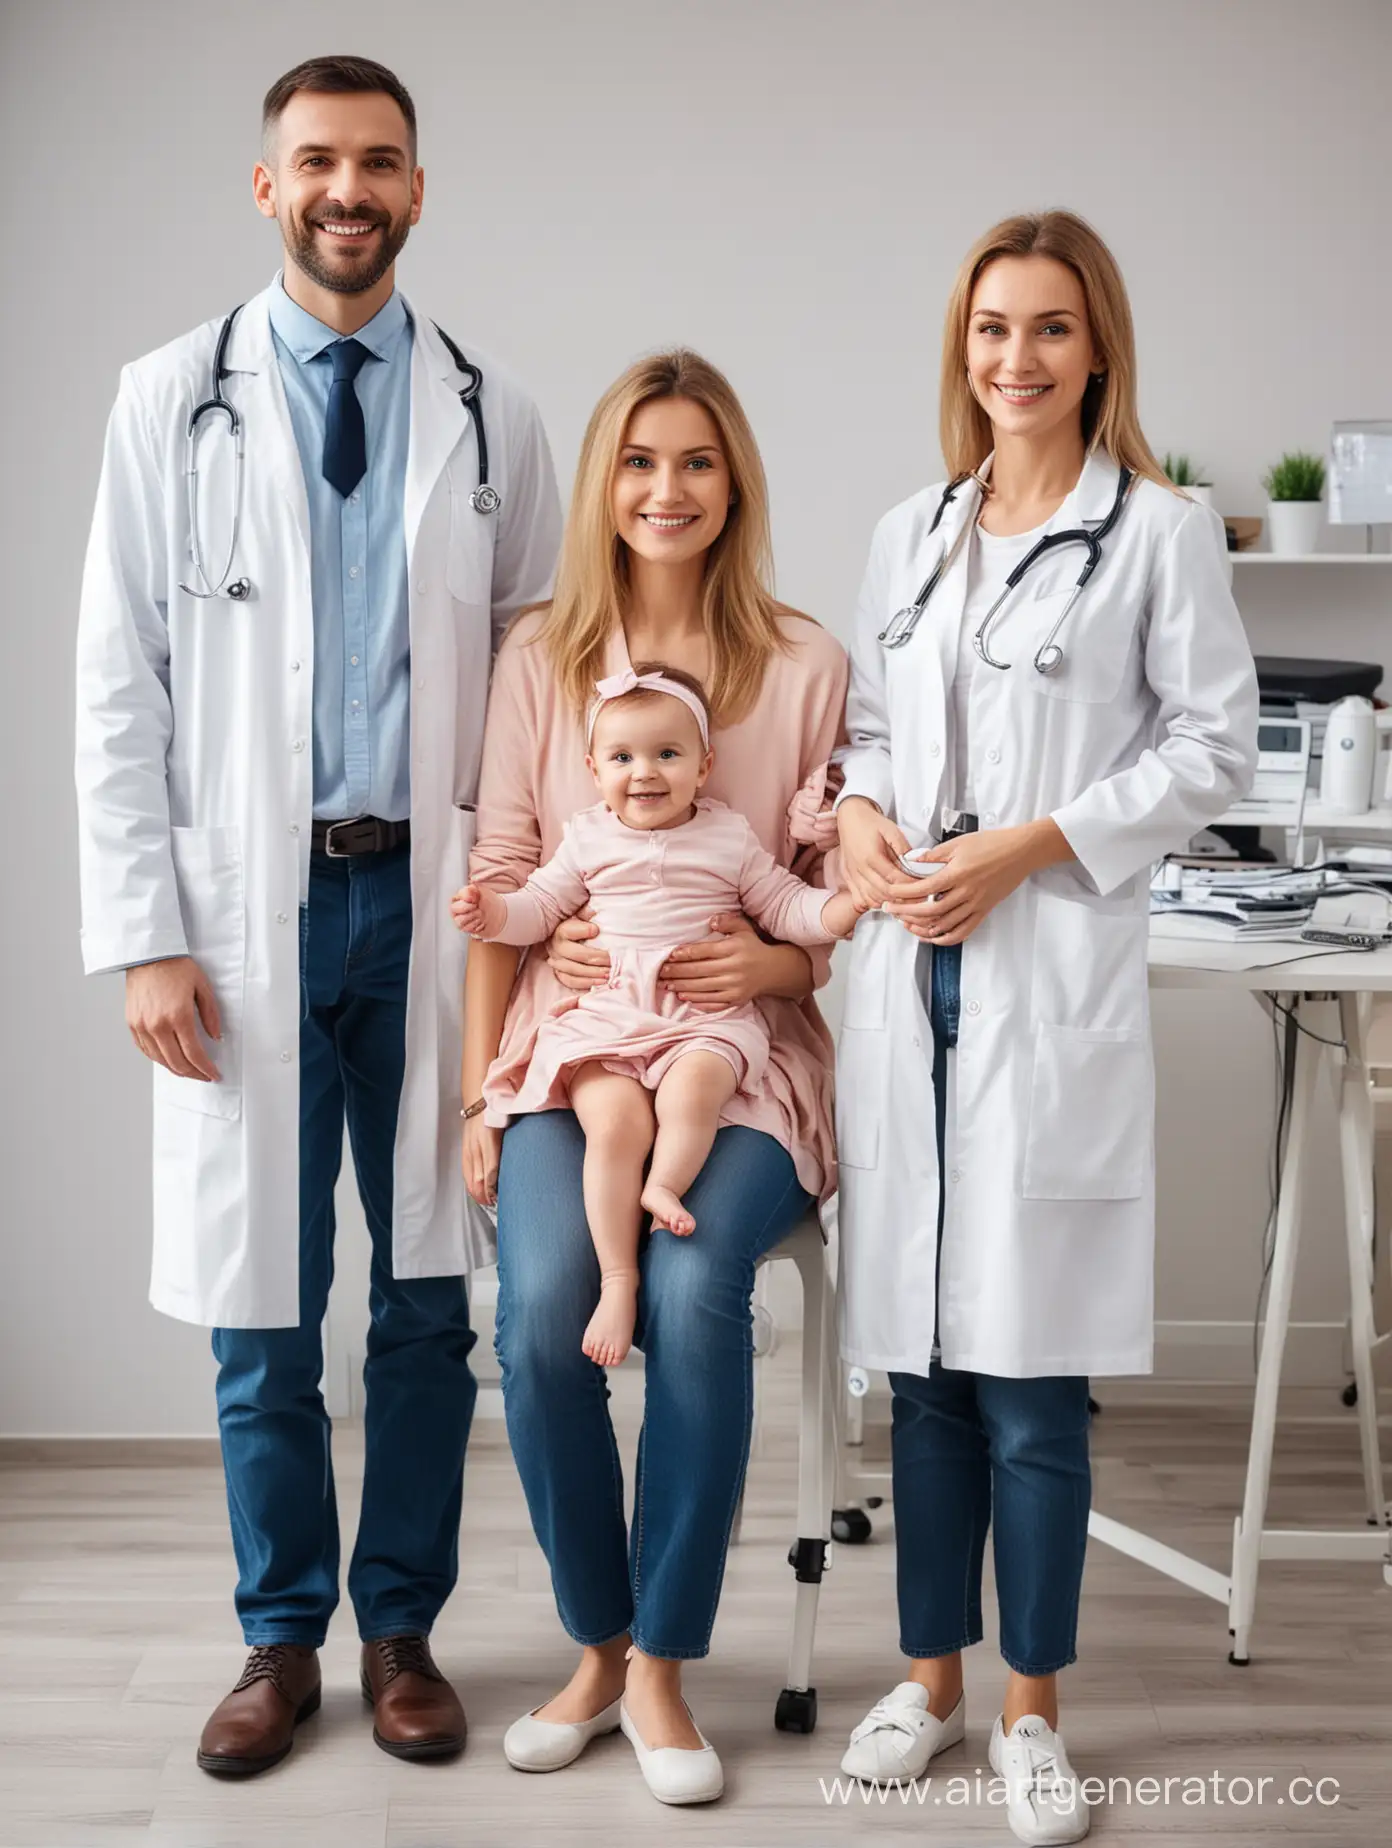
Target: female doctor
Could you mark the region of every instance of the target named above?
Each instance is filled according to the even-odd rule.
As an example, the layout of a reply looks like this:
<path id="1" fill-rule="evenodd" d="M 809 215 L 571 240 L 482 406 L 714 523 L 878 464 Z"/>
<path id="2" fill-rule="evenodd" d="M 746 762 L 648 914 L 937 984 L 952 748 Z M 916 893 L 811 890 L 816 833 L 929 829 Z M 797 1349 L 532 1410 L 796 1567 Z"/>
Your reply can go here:
<path id="1" fill-rule="evenodd" d="M 1168 485 L 1138 425 L 1132 322 L 1122 278 L 1102 240 L 1073 214 L 1053 212 L 1000 223 L 965 258 L 948 310 L 941 385 L 941 442 L 951 477 L 890 511 L 876 529 L 858 611 L 838 822 L 850 890 L 875 906 L 856 933 L 838 1066 L 843 1347 L 849 1362 L 891 1375 L 900 1645 L 910 1672 L 855 1730 L 842 1769 L 877 1782 L 913 1776 L 964 1733 L 961 1649 L 982 1638 L 980 1583 L 986 1528 L 992 1523 L 1007 1695 L 989 1747 L 1017 1837 L 1035 1843 L 1079 1840 L 1089 1825 L 1058 1731 L 1056 1673 L 1073 1661 L 1088 1512 L 1087 1376 L 1149 1372 L 1152 1358 L 1153 1089 L 1146 974 L 1148 870 L 1243 795 L 1255 763 L 1257 692 L 1218 519 Z"/>

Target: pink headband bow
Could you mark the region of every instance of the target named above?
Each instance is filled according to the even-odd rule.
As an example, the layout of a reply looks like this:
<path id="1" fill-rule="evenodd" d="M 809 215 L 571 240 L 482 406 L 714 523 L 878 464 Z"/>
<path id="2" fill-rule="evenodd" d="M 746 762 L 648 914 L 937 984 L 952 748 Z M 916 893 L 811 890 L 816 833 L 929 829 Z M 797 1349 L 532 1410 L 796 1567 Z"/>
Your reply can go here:
<path id="1" fill-rule="evenodd" d="M 689 688 L 659 672 L 638 675 L 630 668 L 620 673 L 596 682 L 596 696 L 589 710 L 586 734 L 587 746 L 592 739 L 596 721 L 600 710 L 605 703 L 638 690 L 643 690 L 667 694 L 683 703 L 696 718 L 704 748 L 710 748 L 707 718 L 702 702 Z"/>

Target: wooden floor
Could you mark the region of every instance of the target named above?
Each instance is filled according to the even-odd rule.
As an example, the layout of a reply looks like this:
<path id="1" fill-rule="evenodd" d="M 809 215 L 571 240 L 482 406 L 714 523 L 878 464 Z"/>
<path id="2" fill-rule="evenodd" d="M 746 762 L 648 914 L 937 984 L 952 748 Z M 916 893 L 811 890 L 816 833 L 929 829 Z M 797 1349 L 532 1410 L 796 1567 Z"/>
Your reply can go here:
<path id="1" fill-rule="evenodd" d="M 503 1728 L 553 1689 L 570 1659 L 499 1426 L 482 1427 L 469 1458 L 459 1587 L 436 1631 L 436 1654 L 463 1694 L 472 1726 L 466 1756 L 451 1766 L 402 1765 L 375 1749 L 357 1691 L 352 1613 L 341 1610 L 324 1656 L 326 1699 L 283 1767 L 245 1786 L 221 1784 L 198 1772 L 192 1754 L 203 1718 L 236 1677 L 243 1653 L 230 1608 L 232 1565 L 219 1467 L 196 1451 L 101 1466 L 10 1457 L 0 1472 L 0 1848 L 76 1848 L 158 1844 L 165 1848 L 480 1848 L 533 1842 L 755 1844 L 1010 1841 L 1000 1809 L 946 1801 L 982 1763 L 1004 1675 L 990 1635 L 969 1661 L 968 1742 L 936 1763 L 939 1805 L 826 1801 L 848 1730 L 896 1678 L 891 1510 L 879 1510 L 869 1546 L 838 1549 L 823 1590 L 817 1661 L 821 1724 L 810 1738 L 777 1734 L 771 1717 L 783 1670 L 792 1581 L 784 1556 L 792 1534 L 794 1349 L 786 1347 L 767 1365 L 763 1435 L 751 1474 L 742 1542 L 732 1550 L 712 1658 L 690 1671 L 689 1698 L 727 1765 L 727 1796 L 706 1811 L 664 1812 L 647 1796 L 623 1738 L 601 1741 L 576 1767 L 546 1778 L 515 1774 L 500 1756 Z M 1229 1667 L 1221 1608 L 1119 1556 L 1093 1547 L 1083 1601 L 1079 1665 L 1065 1677 L 1066 1738 L 1080 1773 L 1108 1778 L 1205 1779 L 1208 1800 L 1145 1805 L 1119 1799 L 1095 1812 L 1095 1839 L 1166 1844 L 1385 1844 L 1392 1835 L 1392 1596 L 1369 1565 L 1266 1565 L 1251 1667 Z M 1241 1397 L 1231 1389 L 1155 1394 L 1113 1386 L 1095 1431 L 1096 1505 L 1226 1568 L 1246 1440 Z M 1278 1450 L 1271 1519 L 1302 1524 L 1358 1522 L 1357 1436 L 1333 1394 L 1291 1394 Z M 350 1428 L 336 1442 L 346 1542 L 356 1500 L 361 1445 Z M 1338 1779 L 1338 1801 L 1326 1807 L 1275 1802 L 1294 1776 Z M 639 1374 L 626 1367 L 617 1380 L 621 1428 L 631 1441 Z M 1225 1780 L 1272 1776 L 1262 1808 L 1226 1781 L 1214 1801 L 1213 1774 Z"/>

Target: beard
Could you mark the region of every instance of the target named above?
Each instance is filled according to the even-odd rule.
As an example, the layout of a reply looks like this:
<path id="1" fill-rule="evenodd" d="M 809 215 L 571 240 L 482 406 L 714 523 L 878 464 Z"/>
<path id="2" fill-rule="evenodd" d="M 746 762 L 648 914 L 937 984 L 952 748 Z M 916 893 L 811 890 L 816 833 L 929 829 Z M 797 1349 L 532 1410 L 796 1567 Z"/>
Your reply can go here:
<path id="1" fill-rule="evenodd" d="M 335 293 L 354 294 L 372 289 L 388 271 L 408 239 L 410 225 L 408 212 L 394 222 L 383 212 L 363 210 L 355 212 L 323 212 L 313 218 L 298 219 L 291 215 L 283 228 L 287 249 L 295 264 L 317 285 Z M 347 262 L 332 260 L 318 243 L 316 226 L 325 223 L 365 223 L 382 227 L 371 253 L 346 250 Z"/>

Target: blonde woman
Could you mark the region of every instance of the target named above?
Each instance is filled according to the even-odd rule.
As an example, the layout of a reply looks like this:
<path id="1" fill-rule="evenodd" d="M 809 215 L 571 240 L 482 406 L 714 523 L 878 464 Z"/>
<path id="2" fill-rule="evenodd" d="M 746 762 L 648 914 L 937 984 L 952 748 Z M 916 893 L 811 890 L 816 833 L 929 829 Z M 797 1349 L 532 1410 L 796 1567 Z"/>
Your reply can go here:
<path id="1" fill-rule="evenodd" d="M 993 1526 L 1001 1648 L 1010 1672 L 989 1755 L 1006 1782 L 1012 1828 L 1024 1842 L 1076 1841 L 1089 1823 L 1058 1729 L 1057 1673 L 1073 1661 L 1089 1506 L 1086 1376 L 1149 1372 L 1152 1346 L 1153 1098 L 1146 978 L 1148 870 L 1240 797 L 1255 765 L 1256 687 L 1218 519 L 1168 486 L 1138 425 L 1132 318 L 1118 267 L 1095 231 L 1068 212 L 1007 219 L 968 253 L 948 310 L 941 390 L 941 442 L 951 478 L 890 511 L 876 531 L 858 613 L 838 822 L 848 885 L 859 901 L 883 906 L 857 929 L 838 1061 L 843 1348 L 854 1363 L 889 1371 L 893 1392 L 893 1464 L 901 1646 L 910 1671 L 853 1732 L 844 1770 L 878 1782 L 916 1775 L 964 1733 L 962 1649 L 982 1637 L 980 1582 L 986 1528 Z"/>
<path id="2" fill-rule="evenodd" d="M 609 959 L 583 917 L 561 926 L 547 956 L 476 943 L 468 961 L 464 1069 L 466 1182 L 475 1199 L 498 1206 L 498 1339 L 509 1435 L 564 1626 L 583 1652 L 569 1684 L 509 1730 L 504 1750 L 518 1769 L 558 1770 L 599 1734 L 623 1725 L 652 1793 L 664 1802 L 702 1802 L 721 1794 L 722 1769 L 681 1698 L 681 1662 L 706 1655 L 749 1445 L 752 1381 L 750 1297 L 755 1264 L 833 1184 L 830 1042 L 810 995 L 828 971 L 827 952 L 764 941 L 744 918 L 727 914 L 662 964 L 658 978 L 678 1000 L 717 1010 L 757 1002 L 770 1030 L 767 1066 L 757 1094 L 730 1097 L 710 1155 L 684 1200 L 695 1235 L 655 1228 L 641 1253 L 638 1340 L 645 1354 L 645 1423 L 637 1460 L 631 1537 L 603 1370 L 580 1350 L 601 1286 L 581 1188 L 587 1141 L 569 1108 L 515 1114 L 501 1134 L 481 1111 L 483 1084 L 525 1072 L 541 1023 L 567 992 L 609 980 Z M 595 801 L 582 728 L 598 682 L 631 673 L 635 661 L 657 661 L 696 678 L 709 696 L 714 763 L 704 793 L 745 816 L 766 852 L 817 882 L 818 854 L 804 821 L 840 732 L 847 670 L 843 649 L 814 622 L 777 604 L 768 589 L 770 545 L 763 467 L 743 410 L 720 372 L 681 350 L 635 364 L 600 400 L 584 439 L 553 603 L 517 622 L 497 657 L 485 740 L 473 882 L 512 891 L 557 850 L 568 821 Z M 622 1169 L 632 1127 L 615 1115 L 613 1169 Z"/>

